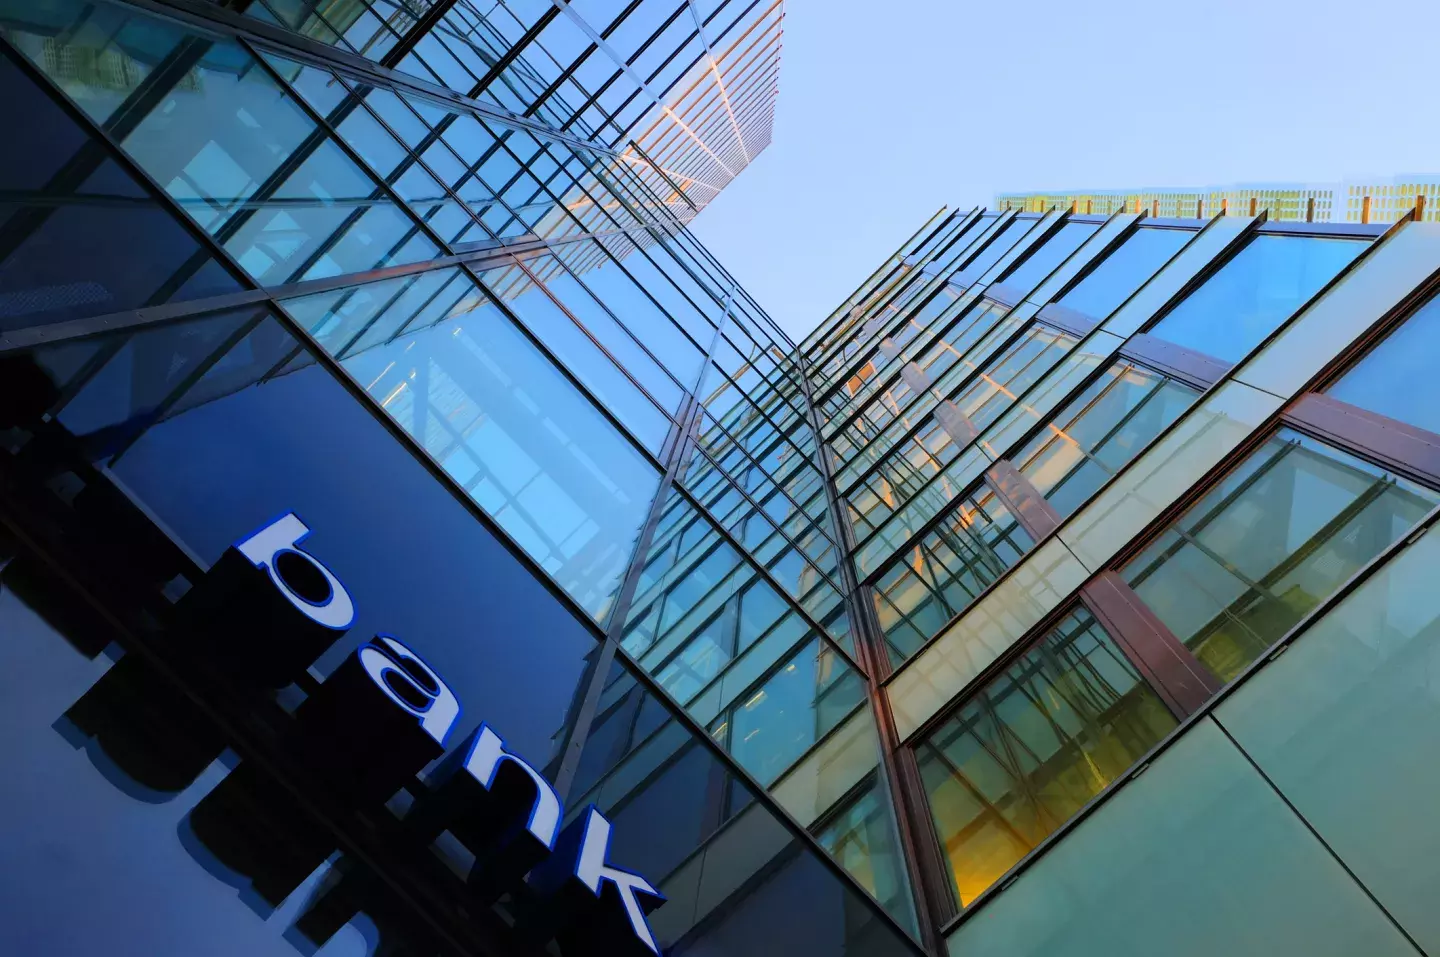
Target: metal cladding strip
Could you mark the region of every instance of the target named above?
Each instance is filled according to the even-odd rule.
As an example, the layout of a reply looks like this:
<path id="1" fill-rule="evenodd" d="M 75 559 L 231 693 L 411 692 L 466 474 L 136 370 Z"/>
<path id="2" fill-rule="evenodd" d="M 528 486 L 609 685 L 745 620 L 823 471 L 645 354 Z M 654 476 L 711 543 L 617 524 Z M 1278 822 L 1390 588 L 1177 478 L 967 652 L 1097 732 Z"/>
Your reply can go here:
<path id="1" fill-rule="evenodd" d="M 917 395 L 925 393 L 930 387 L 931 383 L 929 377 L 912 361 L 901 368 L 901 377 L 908 387 Z"/>
<path id="2" fill-rule="evenodd" d="M 1409 223 L 1392 230 L 1348 273 L 1316 299 L 1090 501 L 1064 523 L 1055 537 L 1041 544 L 980 600 L 892 676 L 886 683 L 901 738 L 911 738 L 1046 615 L 1070 598 L 1087 578 L 1106 567 L 1116 554 L 1253 434 L 1271 423 L 1286 403 L 1305 389 L 1333 358 L 1414 297 L 1415 288 L 1440 274 L 1440 224 Z M 1146 298 L 1159 309 L 1171 296 Z M 1124 324 L 1144 325 L 1133 313 Z"/>
<path id="3" fill-rule="evenodd" d="M 947 434 L 956 442 L 958 447 L 964 447 L 974 440 L 979 433 L 969 418 L 951 400 L 943 400 L 937 406 L 934 412 L 935 417 Z"/>
<path id="4" fill-rule="evenodd" d="M 1127 340 L 1122 353 L 1191 386 L 1202 391 L 1211 387 L 1223 378 L 1231 364 L 1144 333 L 1136 333 Z"/>
<path id="5" fill-rule="evenodd" d="M 894 554 L 926 531 L 958 495 L 958 490 L 969 488 L 989 466 L 1037 422 L 1050 416 L 1082 379 L 1116 352 L 1123 340 L 1097 329 L 1025 393 L 969 447 L 928 480 L 880 529 L 865 540 L 856 553 L 857 565 L 867 576 L 874 572 Z M 945 498 L 937 505 L 931 490 L 945 490 Z"/>

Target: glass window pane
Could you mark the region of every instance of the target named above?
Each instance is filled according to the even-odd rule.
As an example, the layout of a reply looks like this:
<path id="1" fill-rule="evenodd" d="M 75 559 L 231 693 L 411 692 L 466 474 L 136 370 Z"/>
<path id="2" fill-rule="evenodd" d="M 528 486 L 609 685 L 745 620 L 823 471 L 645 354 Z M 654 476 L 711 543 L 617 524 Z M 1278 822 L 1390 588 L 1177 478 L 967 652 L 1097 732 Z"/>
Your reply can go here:
<path id="1" fill-rule="evenodd" d="M 1038 286 L 1043 280 L 1086 240 L 1099 229 L 1099 225 L 1088 223 L 1069 223 L 1062 227 L 1016 269 L 1001 279 L 1002 284 L 1026 293 Z"/>
<path id="2" fill-rule="evenodd" d="M 454 267 L 287 300 L 285 309 L 330 353 L 340 358 L 389 340 L 407 331 L 419 331 L 449 316 L 469 313 L 485 302 L 485 297 Z"/>
<path id="3" fill-rule="evenodd" d="M 895 826 L 888 802 L 873 782 L 862 794 L 832 816 L 815 834 L 816 840 L 904 926 L 914 932 L 913 904 L 906 880 L 905 865 L 895 833 Z"/>
<path id="4" fill-rule="evenodd" d="M 322 133 L 248 52 L 235 43 L 182 32 L 179 27 L 130 10 L 75 0 L 50 0 L 50 14 L 75 26 L 60 32 L 64 40 L 15 33 L 18 41 L 42 71 L 66 88 L 97 121 L 104 121 L 129 154 L 260 282 L 269 285 L 433 258 L 440 251 L 419 233 L 417 225 L 382 194 L 377 184 Z M 122 118 L 111 116 L 123 100 L 116 93 L 130 90 L 163 63 L 167 80 Z M 80 61 L 114 64 L 103 72 L 76 71 L 63 65 Z M 100 79 L 113 73 L 121 82 Z"/>
<path id="5" fill-rule="evenodd" d="M 1325 391 L 1331 396 L 1354 405 L 1440 434 L 1440 377 L 1435 374 L 1435 356 L 1440 353 L 1440 299 L 1432 299 Z"/>
<path id="6" fill-rule="evenodd" d="M 604 353 L 576 322 L 562 310 L 539 284 L 518 265 L 509 265 L 481 272 L 481 280 L 527 328 L 555 354 L 573 374 L 653 452 L 658 454 L 670 430 L 671 422 Z"/>
<path id="7" fill-rule="evenodd" d="M 1034 546 L 1034 542 L 994 493 L 983 487 L 962 500 L 940 525 L 906 553 L 899 555 L 876 583 L 873 598 L 892 663 L 899 665 L 961 612 Z"/>
<path id="8" fill-rule="evenodd" d="M 1106 318 L 1184 245 L 1193 237 L 1195 233 L 1185 230 L 1141 227 L 1105 258 L 1087 275 L 1059 300 L 1059 304 L 1101 320 Z"/>
<path id="9" fill-rule="evenodd" d="M 954 282 L 962 286 L 968 286 L 981 276 L 1035 225 L 1033 220 L 1017 220 L 1013 221 L 969 263 L 952 278 Z"/>
<path id="10" fill-rule="evenodd" d="M 578 317 L 590 333 L 596 336 L 625 367 L 638 378 L 657 400 L 670 411 L 678 411 L 684 397 L 683 391 L 663 368 L 645 351 L 632 333 L 621 326 L 587 289 L 555 257 L 546 255 L 525 261 L 528 269 L 542 279 L 548 289 L 570 312 Z"/>
<path id="11" fill-rule="evenodd" d="M 575 270 L 583 282 L 608 308 L 617 318 L 654 352 L 682 385 L 690 386 L 695 383 L 703 362 L 703 353 L 656 305 L 619 265 L 596 245 L 586 242 L 575 246 L 593 248 L 599 255 L 588 268 Z M 701 343 L 708 349 L 711 336 Z"/>
<path id="12" fill-rule="evenodd" d="M 1222 680 L 1229 681 L 1375 554 L 1408 531 L 1437 501 L 1440 495 L 1317 441 L 1282 429 L 1226 477 L 1164 534 L 1122 569 L 1122 574 L 1162 620 Z"/>
<path id="13" fill-rule="evenodd" d="M 1310 957 L 1413 957 L 1417 953 L 1215 725 L 1206 718 L 1158 758 L 1143 775 L 1131 781 L 951 935 L 947 943 L 952 957 L 981 954 L 1033 957 L 1062 953 L 1070 957 L 1150 957 L 1160 951 L 1170 957 L 1270 957 L 1277 954 L 1304 954 Z"/>
<path id="14" fill-rule="evenodd" d="M 599 620 L 605 620 L 660 478 L 653 467 L 488 299 L 476 298 L 477 288 L 466 292 L 475 309 L 343 358 L 343 365 L 403 429 L 410 433 L 500 526 L 578 602 Z"/>
<path id="15" fill-rule="evenodd" d="M 1367 247 L 1366 241 L 1271 235 L 1259 235 L 1148 332 L 1161 338 L 1232 363 L 1240 361 Z"/>
<path id="16" fill-rule="evenodd" d="M 0 102 L 0 122 L 5 129 L 25 131 L 25 148 L 0 150 L 0 179 L 7 193 L 0 210 L 0 331 L 87 317 L 173 301 L 237 291 L 239 283 L 206 253 L 173 214 L 160 205 L 44 93 L 7 59 L 0 59 L 0 82 L 7 94 Z"/>
<path id="17" fill-rule="evenodd" d="M 1430 677 L 1440 665 L 1440 593 L 1434 586 L 1434 570 L 1440 560 L 1440 534 L 1432 530 L 1385 565 L 1292 643 L 1284 656 L 1265 666 L 1221 704 L 1214 715 L 1334 851 L 1427 952 L 1440 947 L 1440 913 L 1435 909 L 1433 890 L 1440 878 L 1440 834 L 1428 795 L 1440 792 L 1440 765 L 1426 758 L 1440 748 L 1440 712 Z"/>
<path id="18" fill-rule="evenodd" d="M 1199 396 L 1193 389 L 1123 359 L 1111 365 L 1013 457 L 1015 463 L 1062 517 L 1070 515 L 1093 495 L 1099 487 L 1138 455 L 1164 429 L 1181 416 Z"/>
<path id="19" fill-rule="evenodd" d="M 817 739 L 847 716 L 864 698 L 863 680 L 828 643 L 818 638 L 804 648 L 729 713 L 731 753 L 742 767 L 767 786 L 780 777 Z"/>
<path id="20" fill-rule="evenodd" d="M 1120 775 L 1178 725 L 1174 718 L 1103 629 L 1084 608 L 1077 608 L 918 747 L 917 755 L 933 818 L 962 906 L 969 903 Z"/>

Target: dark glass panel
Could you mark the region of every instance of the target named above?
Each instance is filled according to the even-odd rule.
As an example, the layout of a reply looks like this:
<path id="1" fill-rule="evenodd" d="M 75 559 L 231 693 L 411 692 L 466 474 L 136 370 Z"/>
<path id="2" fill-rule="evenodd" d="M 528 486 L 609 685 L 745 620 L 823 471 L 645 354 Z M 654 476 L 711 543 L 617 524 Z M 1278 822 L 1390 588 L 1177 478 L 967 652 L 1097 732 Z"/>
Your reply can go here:
<path id="1" fill-rule="evenodd" d="M 179 222 L 111 159 L 107 150 L 92 139 L 8 59 L 0 58 L 0 85 L 7 93 L 0 101 L 0 122 L 5 129 L 24 132 L 25 148 L 0 150 L 0 180 L 7 188 L 0 202 L 0 331 L 235 291 L 240 286 L 196 241 Z"/>

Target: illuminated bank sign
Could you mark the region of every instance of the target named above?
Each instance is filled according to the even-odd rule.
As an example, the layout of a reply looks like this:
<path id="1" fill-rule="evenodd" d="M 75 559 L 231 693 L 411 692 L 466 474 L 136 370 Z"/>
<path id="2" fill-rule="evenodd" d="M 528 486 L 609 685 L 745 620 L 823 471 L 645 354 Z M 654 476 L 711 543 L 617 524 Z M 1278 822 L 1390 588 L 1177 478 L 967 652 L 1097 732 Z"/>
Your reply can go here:
<path id="1" fill-rule="evenodd" d="M 506 882 L 530 876 L 529 885 L 548 900 L 547 915 L 536 933 L 542 937 L 566 926 L 629 935 L 652 954 L 659 951 L 645 914 L 665 898 L 642 876 L 613 866 L 607 858 L 612 825 L 593 804 L 563 831 L 564 807 L 552 784 L 523 758 L 509 751 L 497 732 L 483 724 L 441 763 L 429 781 L 431 794 L 407 816 L 451 832 L 469 846 L 488 873 L 478 876 L 498 896 Z M 410 773 L 439 757 L 460 716 L 462 706 L 440 675 L 396 637 L 380 634 L 357 650 L 296 713 L 323 743 L 314 750 L 322 760 L 343 762 L 345 754 L 357 755 L 341 772 L 347 791 L 385 800 Z M 309 621 L 332 633 L 352 626 L 356 616 L 355 602 L 336 575 L 301 546 L 311 530 L 294 514 L 287 514 L 235 544 L 235 551 L 264 573 L 283 598 Z M 614 938 L 592 941 L 590 948 L 606 954 L 634 948 Z M 297 655 L 312 661 L 313 641 Z"/>

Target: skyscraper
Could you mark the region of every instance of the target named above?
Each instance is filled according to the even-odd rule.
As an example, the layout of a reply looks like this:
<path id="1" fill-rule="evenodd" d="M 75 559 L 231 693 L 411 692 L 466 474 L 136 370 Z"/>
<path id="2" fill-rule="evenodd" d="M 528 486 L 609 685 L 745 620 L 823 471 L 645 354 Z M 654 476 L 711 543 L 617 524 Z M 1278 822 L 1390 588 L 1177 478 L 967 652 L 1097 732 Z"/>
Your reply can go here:
<path id="1" fill-rule="evenodd" d="M 911 816 L 907 852 L 923 912 L 953 954 L 1417 953 L 1435 944 L 1426 902 L 1438 879 L 1427 852 L 1433 828 L 1417 818 L 1423 743 L 1438 725 L 1424 673 L 1440 645 L 1439 612 L 1424 585 L 1440 493 L 1432 377 L 1440 268 L 1440 227 L 1406 217 L 1390 226 L 1277 222 L 1233 212 L 1204 220 L 1150 217 L 1143 212 L 941 212 L 886 262 L 800 346 L 863 604 L 871 688 L 902 815 Z"/>
<path id="2" fill-rule="evenodd" d="M 1415 953 L 1434 947 L 1428 747 L 1438 725 L 1428 681 L 1439 612 L 1426 584 L 1440 484 L 1433 355 L 1440 226 L 1277 222 L 1247 210 L 1166 219 L 1148 210 L 941 210 L 797 347 L 684 226 L 768 142 L 782 7 L 738 2 L 0 0 L 0 110 L 15 142 L 0 158 L 0 755 L 4 761 L 0 947 L 28 954 L 782 955 Z"/>

